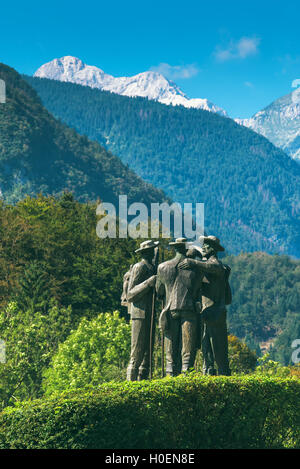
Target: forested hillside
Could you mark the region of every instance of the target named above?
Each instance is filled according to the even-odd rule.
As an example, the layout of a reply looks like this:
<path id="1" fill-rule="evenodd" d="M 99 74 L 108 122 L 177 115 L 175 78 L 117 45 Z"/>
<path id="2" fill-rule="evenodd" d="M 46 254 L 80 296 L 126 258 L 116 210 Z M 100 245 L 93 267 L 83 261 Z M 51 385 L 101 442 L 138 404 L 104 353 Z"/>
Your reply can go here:
<path id="1" fill-rule="evenodd" d="M 291 259 L 284 255 L 268 255 L 264 253 L 258 252 L 251 254 L 242 254 L 238 256 L 228 256 L 223 260 L 233 268 L 230 280 L 233 296 L 233 301 L 228 314 L 230 331 L 239 337 L 243 337 L 252 348 L 256 349 L 265 342 L 268 349 L 272 343 L 271 351 L 272 357 L 285 364 L 291 363 L 292 347 L 292 341 L 300 337 L 300 262 Z"/>
<path id="2" fill-rule="evenodd" d="M 27 194 L 34 195 L 40 192 L 47 194 L 58 194 L 65 190 L 72 191 L 79 200 L 95 200 L 99 198 L 105 198 L 105 202 L 116 202 L 118 194 L 126 194 L 131 201 L 156 202 L 165 199 L 164 194 L 139 178 L 122 163 L 119 158 L 107 151 L 97 143 L 90 141 L 65 125 L 53 118 L 43 106 L 35 91 L 24 81 L 18 73 L 5 65 L 0 64 L 0 78 L 6 82 L 7 98 L 6 103 L 0 105 L 0 187 L 3 199 L 8 202 L 15 202 L 21 199 Z"/>
<path id="3" fill-rule="evenodd" d="M 0 203 L 0 303 L 2 307 L 12 298 L 24 309 L 31 308 L 46 311 L 52 300 L 64 307 L 71 306 L 75 322 L 81 316 L 103 311 L 112 311 L 120 306 L 123 276 L 132 261 L 137 241 L 130 239 L 99 239 L 96 234 L 97 217 L 95 203 L 82 204 L 76 201 L 70 193 L 66 193 L 59 198 L 39 196 L 35 198 L 28 197 L 13 206 Z"/>
<path id="4" fill-rule="evenodd" d="M 37 91 L 48 110 L 81 133 L 104 145 L 116 154 L 142 177 L 165 191 L 175 202 L 205 202 L 205 223 L 207 232 L 216 234 L 230 252 L 237 253 L 244 251 L 265 251 L 271 253 L 285 253 L 300 256 L 300 227 L 299 216 L 300 166 L 263 137 L 231 120 L 206 111 L 168 106 L 141 98 L 130 98 L 73 84 L 38 78 L 24 77 Z"/>

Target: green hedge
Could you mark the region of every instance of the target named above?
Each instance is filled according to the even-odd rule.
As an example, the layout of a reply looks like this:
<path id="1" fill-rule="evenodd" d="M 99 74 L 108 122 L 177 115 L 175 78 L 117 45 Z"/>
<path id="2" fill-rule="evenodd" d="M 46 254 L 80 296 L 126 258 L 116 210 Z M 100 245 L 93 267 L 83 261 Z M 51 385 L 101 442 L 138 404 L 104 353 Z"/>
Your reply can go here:
<path id="1" fill-rule="evenodd" d="M 97 389 L 77 391 L 46 399 L 23 403 L 17 407 L 5 409 L 0 415 L 0 448 L 69 448 L 73 449 L 90 448 L 119 449 L 191 449 L 214 448 L 300 448 L 300 381 L 296 379 L 271 378 L 264 376 L 206 377 L 193 374 L 186 377 L 169 378 L 138 383 L 110 383 L 103 385 Z"/>

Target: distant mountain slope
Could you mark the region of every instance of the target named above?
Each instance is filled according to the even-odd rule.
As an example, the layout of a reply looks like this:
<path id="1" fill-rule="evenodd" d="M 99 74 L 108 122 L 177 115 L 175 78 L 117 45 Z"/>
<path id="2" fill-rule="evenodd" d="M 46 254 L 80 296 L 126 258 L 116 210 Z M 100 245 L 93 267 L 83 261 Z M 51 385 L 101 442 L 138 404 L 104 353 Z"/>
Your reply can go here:
<path id="1" fill-rule="evenodd" d="M 74 195 L 80 200 L 94 200 L 99 197 L 108 202 L 117 201 L 118 194 L 127 194 L 130 201 L 144 201 L 148 203 L 165 199 L 165 195 L 137 176 L 122 163 L 119 158 L 113 155 L 95 142 L 90 141 L 58 121 L 45 109 L 36 93 L 21 77 L 17 72 L 3 64 L 0 64 L 0 78 L 6 82 L 7 96 L 7 102 L 0 105 L 0 185 L 2 196 L 7 202 L 16 202 L 29 193 L 33 195 L 40 192 L 47 194 L 56 194 L 65 190 L 73 191 Z"/>
<path id="2" fill-rule="evenodd" d="M 188 107 L 203 109 L 221 114 L 226 115 L 226 111 L 204 98 L 196 98 L 190 99 L 184 94 L 176 84 L 165 78 L 162 74 L 151 71 L 144 72 L 131 77 L 113 77 L 97 67 L 88 65 L 84 63 L 78 58 L 70 56 L 66 56 L 59 59 L 55 59 L 41 66 L 34 74 L 35 77 L 54 79 L 59 81 L 75 83 L 100 89 L 131 97 L 137 96 L 155 100 L 168 105 L 181 105 Z"/>
<path id="3" fill-rule="evenodd" d="M 261 111 L 257 112 L 251 119 L 236 119 L 236 122 L 250 128 L 269 139 L 272 143 L 282 149 L 293 158 L 300 163 L 300 96 L 299 89 L 297 89 L 292 92 L 278 99 Z"/>
<path id="4" fill-rule="evenodd" d="M 159 103 L 140 98 L 130 98 L 74 84 L 38 78 L 26 77 L 27 81 L 36 89 L 46 107 L 55 115 L 79 131 L 109 148 L 142 177 L 162 189 L 174 200 L 184 203 L 205 202 L 205 228 L 220 237 L 230 252 L 253 251 L 281 252 L 300 256 L 300 223 L 299 219 L 300 203 L 300 166 L 263 137 L 227 118 L 201 110 L 165 106 Z"/>
<path id="5" fill-rule="evenodd" d="M 223 260 L 231 266 L 230 284 L 232 291 L 232 303 L 228 308 L 229 332 L 247 340 L 250 346 L 253 340 L 256 344 L 272 341 L 282 333 L 286 334 L 289 323 L 294 319 L 294 328 L 289 330 L 290 340 L 286 342 L 284 349 L 287 356 L 286 365 L 290 362 L 292 351 L 291 344 L 293 340 L 298 338 L 296 326 L 300 319 L 300 261 L 291 259 L 287 256 L 271 256 L 261 252 L 247 254 L 243 253 L 238 256 L 228 256 Z"/>

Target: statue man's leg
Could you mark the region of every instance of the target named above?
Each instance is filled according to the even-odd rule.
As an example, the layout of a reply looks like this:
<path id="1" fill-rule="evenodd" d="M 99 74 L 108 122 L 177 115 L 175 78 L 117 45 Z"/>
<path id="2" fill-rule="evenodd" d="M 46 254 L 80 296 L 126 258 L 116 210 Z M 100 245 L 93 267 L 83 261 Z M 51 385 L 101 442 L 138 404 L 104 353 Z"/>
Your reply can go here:
<path id="1" fill-rule="evenodd" d="M 150 363 L 150 334 L 151 320 L 151 316 L 147 315 L 144 321 L 144 338 L 142 346 L 143 348 L 143 355 L 142 360 L 139 367 L 138 374 L 138 380 L 143 380 L 148 379 L 149 375 Z M 152 340 L 152 346 L 154 341 L 154 330 L 153 332 Z M 153 350 L 153 346 L 152 347 L 152 351 Z"/>
<path id="2" fill-rule="evenodd" d="M 216 375 L 216 370 L 214 364 L 214 357 L 211 342 L 211 338 L 209 334 L 209 328 L 206 322 L 204 320 L 203 329 L 202 345 L 203 367 L 203 374 L 206 375 Z"/>
<path id="3" fill-rule="evenodd" d="M 214 357 L 217 365 L 218 371 L 218 375 L 224 375 L 228 376 L 231 374 L 229 366 L 228 353 L 228 334 L 226 320 L 226 312 L 225 310 L 221 317 L 217 321 L 212 323 L 208 326 L 208 330 L 211 340 L 213 351 Z"/>
<path id="4" fill-rule="evenodd" d="M 139 368 L 141 364 L 144 357 L 145 348 L 146 332 L 146 325 L 144 319 L 131 319 L 131 352 L 130 361 L 127 370 L 127 380 L 132 381 L 137 380 L 138 376 Z"/>
<path id="5" fill-rule="evenodd" d="M 196 352 L 196 343 L 197 327 L 197 323 L 195 315 L 187 312 L 188 313 L 182 313 L 181 318 L 182 349 L 181 351 L 182 363 L 182 372 L 185 372 L 194 367 L 195 358 Z"/>
<path id="6" fill-rule="evenodd" d="M 169 330 L 165 334 L 165 340 L 166 362 L 166 375 L 171 376 L 175 376 L 179 373 L 178 366 L 179 357 L 180 335 L 180 324 L 181 322 L 180 317 L 172 312 L 169 322 Z"/>

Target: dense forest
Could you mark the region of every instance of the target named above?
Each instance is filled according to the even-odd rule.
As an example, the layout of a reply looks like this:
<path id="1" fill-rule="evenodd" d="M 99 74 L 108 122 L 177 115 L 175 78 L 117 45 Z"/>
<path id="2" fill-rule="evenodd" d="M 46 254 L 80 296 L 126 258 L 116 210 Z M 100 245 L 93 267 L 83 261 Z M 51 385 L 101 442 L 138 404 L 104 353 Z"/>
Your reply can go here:
<path id="1" fill-rule="evenodd" d="M 227 256 L 224 261 L 232 267 L 232 275 L 230 281 L 233 294 L 233 302 L 229 309 L 229 322 L 230 330 L 239 337 L 243 337 L 253 349 L 258 350 L 258 344 L 267 346 L 265 350 L 270 351 L 272 357 L 285 364 L 291 363 L 292 350 L 291 345 L 293 340 L 300 337 L 300 262 L 283 255 L 270 255 L 260 252 L 251 254 L 243 253 L 238 256 Z"/>
<path id="2" fill-rule="evenodd" d="M 2 198 L 6 201 L 13 203 L 21 199 L 26 195 L 34 195 L 41 192 L 45 194 L 58 194 L 66 190 L 72 191 L 79 200 L 96 200 L 100 198 L 106 202 L 116 202 L 119 194 L 127 194 L 129 201 L 140 201 L 149 204 L 153 202 L 159 202 L 166 199 L 163 193 L 141 179 L 115 156 L 96 143 L 90 141 L 54 118 L 42 105 L 36 93 L 21 77 L 18 73 L 5 65 L 0 64 L 0 78 L 6 82 L 7 98 L 5 105 L 0 106 L 0 186 Z"/>
<path id="3" fill-rule="evenodd" d="M 35 198 L 28 197 L 14 205 L 0 204 L 0 339 L 7 343 L 7 364 L 0 367 L 0 398 L 5 401 L 7 394 L 23 398 L 39 396 L 42 389 L 42 377 L 59 347 L 58 362 L 55 372 L 59 374 L 68 363 L 76 363 L 77 355 L 89 354 L 92 347 L 99 343 L 99 351 L 86 361 L 85 370 L 89 370 L 93 363 L 99 363 L 101 349 L 107 358 L 112 355 L 125 362 L 127 346 L 130 340 L 127 311 L 120 303 L 124 273 L 138 258 L 134 251 L 141 240 L 125 239 L 99 239 L 96 234 L 96 204 L 77 202 L 69 192 L 58 198 L 40 195 Z M 229 264 L 232 269 L 230 280 L 233 292 L 233 302 L 228 311 L 229 332 L 246 341 L 250 348 L 257 349 L 261 342 L 272 340 L 273 346 L 272 353 L 284 364 L 291 364 L 291 342 L 298 337 L 300 294 L 300 262 L 281 255 L 273 256 L 261 253 L 224 256 L 223 261 Z M 162 248 L 165 252 L 165 259 L 174 254 L 166 248 L 167 240 L 162 240 Z M 120 310 L 121 323 L 111 314 L 116 310 Z M 90 371 L 99 381 L 101 377 L 96 368 Z M 234 350 L 244 350 L 233 341 L 232 346 Z M 68 370 L 65 380 L 69 384 L 71 374 Z M 104 313 L 108 313 L 102 321 L 98 316 Z M 115 377 L 110 366 L 110 374 L 105 376 Z M 64 362 L 60 365 L 61 355 Z M 66 345 L 60 346 L 66 340 Z"/>
<path id="4" fill-rule="evenodd" d="M 37 91 L 47 109 L 57 117 L 91 139 L 96 140 L 116 154 L 142 178 L 160 188 L 173 200 L 182 203 L 205 202 L 205 225 L 208 232 L 217 234 L 231 253 L 245 251 L 265 251 L 271 253 L 283 253 L 299 256 L 300 237 L 299 212 L 300 167 L 282 151 L 275 147 L 265 138 L 227 118 L 202 110 L 168 106 L 141 98 L 130 98 L 78 85 L 31 77 L 24 77 Z"/>

